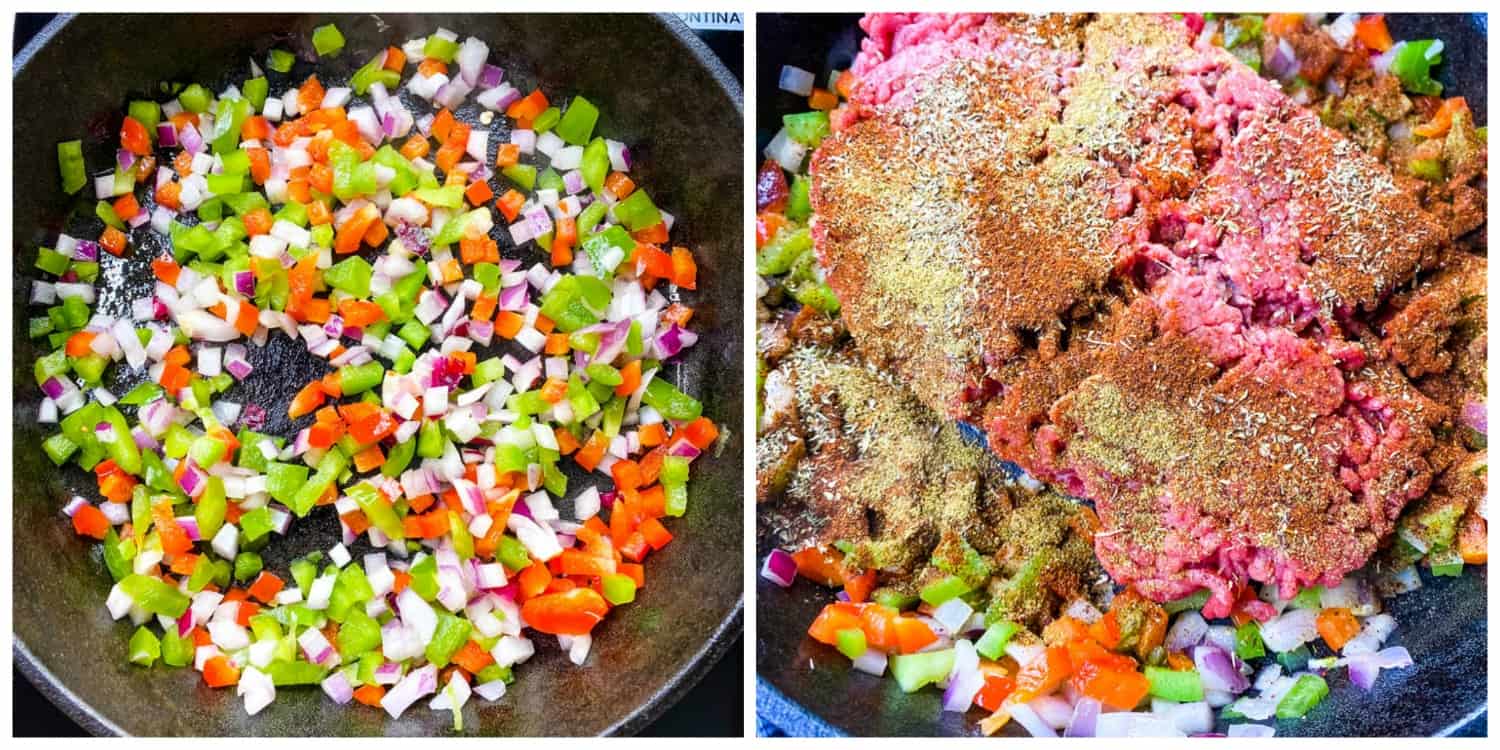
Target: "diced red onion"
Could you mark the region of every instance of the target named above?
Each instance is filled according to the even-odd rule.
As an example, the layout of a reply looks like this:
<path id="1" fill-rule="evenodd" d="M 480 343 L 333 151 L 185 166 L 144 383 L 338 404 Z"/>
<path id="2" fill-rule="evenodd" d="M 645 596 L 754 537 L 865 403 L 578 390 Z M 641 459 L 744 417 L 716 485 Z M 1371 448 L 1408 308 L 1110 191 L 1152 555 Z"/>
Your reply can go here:
<path id="1" fill-rule="evenodd" d="M 760 573 L 761 577 L 774 583 L 784 588 L 790 587 L 797 578 L 797 566 L 793 557 L 788 553 L 780 549 L 773 549 L 766 559 Z"/>
<path id="2" fill-rule="evenodd" d="M 1145 712 L 1104 712 L 1099 715 L 1096 721 L 1095 737 L 1176 737 L 1185 735 L 1170 722 Z"/>
<path id="3" fill-rule="evenodd" d="M 1074 709 L 1073 704 L 1059 693 L 1034 697 L 1028 704 L 1046 724 L 1054 730 L 1066 729 L 1071 719 Z"/>
<path id="4" fill-rule="evenodd" d="M 1274 727 L 1259 724 L 1249 723 L 1242 723 L 1238 724 L 1233 724 L 1228 727 L 1226 736 L 1232 738 L 1236 737 L 1253 738 L 1272 737 L 1275 733 Z"/>
<path id="5" fill-rule="evenodd" d="M 62 508 L 62 514 L 70 518 L 73 517 L 82 507 L 89 504 L 87 500 L 80 496 L 75 496 Z"/>
<path id="6" fill-rule="evenodd" d="M 1265 69 L 1268 74 L 1280 80 L 1287 80 L 1296 75 L 1300 67 L 1294 50 L 1286 39 L 1278 39 L 1277 46 L 1265 63 Z"/>
<path id="7" fill-rule="evenodd" d="M 392 687 L 381 700 L 381 704 L 392 718 L 398 718 L 413 703 L 419 699 L 436 691 L 437 685 L 437 671 L 435 665 L 427 664 L 408 674 Z"/>
<path id="8" fill-rule="evenodd" d="M 1365 652 L 1346 657 L 1351 682 L 1367 691 L 1372 690 L 1381 669 L 1391 669 L 1412 666 L 1414 662 L 1406 648 L 1397 646 L 1385 649 L 1375 653 Z"/>
<path id="9" fill-rule="evenodd" d="M 1191 653 L 1196 666 L 1202 677 L 1204 689 L 1225 691 L 1237 694 L 1245 691 L 1249 686 L 1248 680 L 1237 669 L 1230 654 L 1215 646 L 1196 646 Z"/>
<path id="10" fill-rule="evenodd" d="M 1188 735 L 1195 735 L 1211 732 L 1214 726 L 1215 715 L 1207 702 L 1199 701 L 1179 704 L 1169 701 L 1153 701 L 1153 715 L 1169 723 L 1178 731 Z"/>
<path id="11" fill-rule="evenodd" d="M 484 70 L 489 53 L 489 46 L 482 41 L 472 36 L 466 39 L 457 52 L 456 59 L 462 79 L 471 86 L 481 83 L 481 74 Z"/>
<path id="12" fill-rule="evenodd" d="M 814 74 L 806 70 L 790 65 L 784 65 L 779 73 L 778 87 L 782 90 L 801 96 L 808 96 L 811 92 L 814 81 Z"/>
<path id="13" fill-rule="evenodd" d="M 1073 711 L 1063 735 L 1065 737 L 1095 737 L 1096 724 L 1102 705 L 1097 699 L 1083 695 L 1073 706 Z"/>
<path id="14" fill-rule="evenodd" d="M 476 98 L 476 102 L 486 109 L 493 111 L 502 111 L 521 98 L 522 94 L 519 90 L 507 83 L 501 83 L 496 86 L 481 92 Z"/>
<path id="15" fill-rule="evenodd" d="M 353 689 L 347 678 L 342 671 L 335 671 L 322 681 L 321 686 L 324 692 L 335 702 L 341 705 L 349 703 L 353 696 Z"/>
<path id="16" fill-rule="evenodd" d="M 163 147 L 176 147 L 178 144 L 177 132 L 171 122 L 164 121 L 157 124 L 157 133 L 159 144 Z"/>
<path id="17" fill-rule="evenodd" d="M 483 67 L 478 78 L 478 86 L 485 89 L 490 89 L 499 86 L 503 79 L 504 75 L 504 70 L 496 65 L 486 63 Z"/>
<path id="18" fill-rule="evenodd" d="M 1057 737 L 1057 733 L 1028 705 L 1024 703 L 1015 703 L 1007 707 L 1011 717 L 1033 737 Z"/>
<path id="19" fill-rule="evenodd" d="M 179 135 L 179 141 L 184 151 L 191 154 L 198 154 L 203 150 L 204 144 L 203 138 L 195 126 L 190 123 L 185 123 Z"/>
<path id="20" fill-rule="evenodd" d="M 888 662 L 888 656 L 882 651 L 872 648 L 868 648 L 861 656 L 853 660 L 852 668 L 878 677 L 884 675 Z"/>
<path id="21" fill-rule="evenodd" d="M 1461 422 L 1482 436 L 1487 436 L 1487 415 L 1486 402 L 1482 401 L 1467 401 L 1461 409 Z"/>
<path id="22" fill-rule="evenodd" d="M 629 172 L 631 165 L 631 159 L 629 149 L 627 145 L 621 142 L 606 139 L 606 149 L 611 163 L 611 167 L 614 171 Z"/>
<path id="23" fill-rule="evenodd" d="M 693 346 L 698 340 L 697 334 L 673 323 L 665 330 L 659 333 L 655 339 L 655 348 L 661 359 L 669 359 L 679 354 L 682 350 Z"/>
<path id="24" fill-rule="evenodd" d="M 1260 630 L 1262 639 L 1270 650 L 1277 652 L 1287 652 L 1318 637 L 1316 622 L 1317 611 L 1308 609 L 1292 609 L 1261 624 Z"/>

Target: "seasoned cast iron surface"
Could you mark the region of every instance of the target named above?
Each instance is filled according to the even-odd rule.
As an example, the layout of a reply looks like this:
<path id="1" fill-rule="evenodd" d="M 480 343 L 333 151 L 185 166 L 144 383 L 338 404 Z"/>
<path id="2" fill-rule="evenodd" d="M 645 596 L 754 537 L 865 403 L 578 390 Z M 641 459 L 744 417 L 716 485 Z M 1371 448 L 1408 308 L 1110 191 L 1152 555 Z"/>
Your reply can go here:
<path id="1" fill-rule="evenodd" d="M 569 664 L 551 637 L 537 637 L 539 652 L 500 702 L 473 701 L 463 710 L 466 733 L 523 735 L 633 733 L 693 685 L 734 640 L 741 627 L 742 401 L 740 87 L 681 23 L 670 17 L 622 16 L 366 15 L 357 16 L 87 15 L 49 25 L 17 59 L 16 100 L 13 311 L 15 573 L 13 587 L 16 662 L 42 690 L 92 732 L 158 735 L 372 735 L 437 736 L 451 733 L 451 714 L 414 706 L 398 721 L 368 707 L 337 707 L 316 689 L 283 689 L 274 705 L 249 718 L 232 691 L 207 689 L 193 670 L 139 669 L 125 662 L 128 623 L 112 623 L 102 605 L 110 584 L 96 547 L 77 539 L 58 511 L 71 494 L 97 495 L 91 477 L 73 467 L 59 473 L 38 447 L 48 433 L 34 422 L 40 394 L 30 370 L 38 351 L 26 338 L 27 299 L 37 247 L 55 239 L 70 211 L 92 212 L 92 199 L 70 200 L 58 190 L 55 142 L 83 136 L 90 165 L 109 164 L 126 101 L 166 81 L 237 82 L 273 47 L 292 49 L 302 58 L 288 77 L 268 72 L 275 92 L 315 71 L 326 85 L 342 81 L 380 49 L 443 27 L 484 39 L 509 80 L 524 89 L 539 83 L 554 99 L 584 93 L 601 107 L 600 132 L 628 143 L 639 164 L 633 175 L 679 223 L 674 240 L 695 250 L 700 266 L 699 291 L 685 294 L 703 338 L 671 378 L 699 397 L 727 435 L 719 454 L 695 462 L 688 515 L 671 525 L 677 540 L 649 562 L 650 581 L 637 600 L 596 629 L 594 650 L 583 669 Z M 283 405 L 299 386 L 325 369 L 303 348 L 278 334 L 251 358 L 256 371 L 225 398 L 267 407 L 269 429 L 291 435 Z M 134 245 L 129 259 L 105 258 L 100 284 L 101 311 L 126 314 L 130 298 L 149 285 L 148 258 L 163 248 L 160 241 Z M 280 568 L 302 552 L 328 549 L 340 540 L 334 515 L 317 511 L 263 551 L 268 567 Z M 334 21 L 348 40 L 341 57 L 315 68 L 309 39 L 312 27 Z M 518 251 L 502 238 L 502 254 L 530 263 L 541 256 L 534 249 Z M 480 111 L 472 99 L 456 114 L 473 123 Z M 117 381 L 117 394 L 143 376 Z"/>
<path id="2" fill-rule="evenodd" d="M 1418 666 L 1414 669 L 1383 672 L 1372 694 L 1351 685 L 1343 669 L 1329 675 L 1330 697 L 1304 720 L 1276 722 L 1277 736 L 1402 736 L 1446 734 L 1486 734 L 1486 568 L 1469 566 L 1461 578 L 1424 578 L 1424 588 L 1386 603 L 1399 624 L 1392 643 L 1407 646 Z M 758 714 L 789 734 L 960 736 L 978 733 L 973 717 L 941 711 L 941 694 L 933 689 L 906 696 L 893 681 L 853 671 L 846 657 L 806 637 L 806 629 L 833 592 L 801 580 L 788 591 L 757 577 L 757 631 Z M 847 69 L 859 47 L 858 15 L 808 14 L 760 14 L 757 23 L 757 158 L 781 125 L 781 115 L 805 109 L 805 101 L 776 88 L 781 65 L 790 64 L 812 71 L 822 81 L 831 69 Z M 1479 122 L 1487 122 L 1485 22 L 1482 17 L 1456 14 L 1387 16 L 1396 39 L 1441 38 L 1446 43 L 1440 77 L 1446 90 L 1465 94 Z M 762 536 L 757 541 L 757 560 L 769 553 L 769 541 Z M 1005 733 L 1025 737 L 1024 731 L 1012 726 Z"/>

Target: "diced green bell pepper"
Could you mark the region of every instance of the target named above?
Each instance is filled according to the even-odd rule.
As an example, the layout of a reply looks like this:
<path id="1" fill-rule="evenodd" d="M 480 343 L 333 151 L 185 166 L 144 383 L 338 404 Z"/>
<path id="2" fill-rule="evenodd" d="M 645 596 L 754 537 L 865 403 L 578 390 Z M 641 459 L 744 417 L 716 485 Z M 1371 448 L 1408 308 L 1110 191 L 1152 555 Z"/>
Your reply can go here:
<path id="1" fill-rule="evenodd" d="M 600 112 L 594 105 L 582 96 L 575 96 L 570 102 L 567 109 L 556 126 L 556 134 L 569 144 L 582 146 L 589 143 Z"/>
<path id="2" fill-rule="evenodd" d="M 152 666 L 161 655 L 161 640 L 145 626 L 141 626 L 134 633 L 129 642 L 129 661 L 139 666 L 148 667 Z"/>
<path id="3" fill-rule="evenodd" d="M 350 488 L 347 493 L 357 504 L 370 522 L 391 540 L 400 540 L 405 538 L 404 525 L 397 516 L 394 507 L 388 499 L 373 486 L 366 482 L 358 484 Z"/>
<path id="4" fill-rule="evenodd" d="M 1005 647 L 1013 636 L 1021 630 L 1018 624 L 1008 620 L 1004 620 L 990 625 L 975 645 L 976 652 L 991 660 L 998 660 L 1003 656 Z"/>
<path id="5" fill-rule="evenodd" d="M 952 648 L 943 650 L 891 656 L 889 662 L 892 675 L 897 681 L 903 692 L 913 693 L 927 685 L 935 684 L 947 678 L 953 667 L 956 654 Z"/>
<path id="6" fill-rule="evenodd" d="M 634 602 L 637 587 L 634 579 L 627 575 L 615 573 L 603 575 L 601 583 L 604 598 L 612 605 L 619 605 Z"/>
<path id="7" fill-rule="evenodd" d="M 1163 667 L 1147 666 L 1145 672 L 1149 685 L 1149 693 L 1154 696 L 1177 702 L 1194 702 L 1203 700 L 1203 688 L 1200 674 L 1195 670 L 1175 670 Z"/>
<path id="8" fill-rule="evenodd" d="M 1275 716 L 1279 719 L 1295 719 L 1302 718 L 1322 701 L 1329 694 L 1329 688 L 1324 678 L 1313 674 L 1304 674 L 1298 678 L 1296 682 L 1277 704 Z"/>
<path id="9" fill-rule="evenodd" d="M 190 598 L 173 586 L 155 577 L 138 574 L 131 574 L 119 582 L 121 589 L 137 605 L 148 612 L 175 618 L 180 617 L 190 604 Z"/>
<path id="10" fill-rule="evenodd" d="M 1397 77 L 1408 92 L 1436 97 L 1442 93 L 1442 85 L 1431 77 L 1431 68 L 1442 61 L 1441 53 L 1432 54 L 1429 58 L 1429 51 L 1438 40 L 1432 39 L 1407 41 L 1401 45 L 1390 64 L 1389 72 Z"/>
<path id="11" fill-rule="evenodd" d="M 661 213 L 644 189 L 638 188 L 614 207 L 615 216 L 629 231 L 633 232 L 652 227 L 662 222 Z"/>
<path id="12" fill-rule="evenodd" d="M 866 652 L 868 645 L 865 633 L 860 628 L 849 628 L 840 630 L 836 634 L 836 648 L 844 655 L 852 660 L 858 659 Z"/>
<path id="13" fill-rule="evenodd" d="M 315 51 L 321 57 L 337 56 L 345 44 L 345 38 L 333 23 L 314 28 L 312 35 L 312 40 Z"/>
<path id="14" fill-rule="evenodd" d="M 645 389 L 642 398 L 643 403 L 651 406 L 668 419 L 688 421 L 697 419 L 702 414 L 702 403 L 678 389 L 662 377 L 654 377 Z"/>
<path id="15" fill-rule="evenodd" d="M 57 154 L 61 180 L 61 186 L 64 192 L 69 194 L 77 193 L 88 183 L 88 179 L 82 149 L 81 140 L 71 140 L 57 143 Z"/>

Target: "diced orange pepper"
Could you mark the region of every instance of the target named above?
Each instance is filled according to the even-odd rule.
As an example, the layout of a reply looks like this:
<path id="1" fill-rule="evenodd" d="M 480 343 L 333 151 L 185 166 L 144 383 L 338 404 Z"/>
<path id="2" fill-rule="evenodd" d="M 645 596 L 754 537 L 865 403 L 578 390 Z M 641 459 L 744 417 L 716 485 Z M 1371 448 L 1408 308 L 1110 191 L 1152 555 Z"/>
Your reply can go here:
<path id="1" fill-rule="evenodd" d="M 826 586 L 837 586 L 843 584 L 842 555 L 836 548 L 822 548 L 815 546 L 800 550 L 792 555 L 796 562 L 799 575 Z"/>
<path id="2" fill-rule="evenodd" d="M 339 254 L 349 254 L 358 250 L 366 233 L 372 224 L 380 221 L 380 211 L 372 204 L 366 204 L 345 221 L 344 225 L 337 230 L 334 247 L 335 252 Z"/>
<path id="3" fill-rule="evenodd" d="M 158 382 L 170 393 L 176 393 L 189 385 L 193 373 L 180 365 L 168 363 L 163 369 Z"/>
<path id="4" fill-rule="evenodd" d="M 313 381 L 301 389 L 296 395 L 289 406 L 288 415 L 292 420 L 310 413 L 321 405 L 326 397 L 325 393 L 319 381 Z"/>
<path id="5" fill-rule="evenodd" d="M 518 144 L 512 143 L 505 143 L 500 145 L 497 151 L 496 162 L 496 167 L 502 169 L 517 165 L 520 159 L 520 148 Z"/>
<path id="6" fill-rule="evenodd" d="M 442 170 L 446 173 L 450 173 L 454 172 L 454 168 L 465 154 L 465 150 L 462 146 L 458 146 L 451 144 L 445 144 L 438 149 L 434 158 L 434 162 L 438 168 Z"/>
<path id="7" fill-rule="evenodd" d="M 253 598 L 267 604 L 272 604 L 276 596 L 284 587 L 284 581 L 268 571 L 262 571 L 248 588 L 247 593 Z"/>
<path id="8" fill-rule="evenodd" d="M 488 321 L 493 316 L 498 300 L 497 296 L 485 294 L 481 293 L 476 299 L 470 313 L 472 319 Z"/>
<path id="9" fill-rule="evenodd" d="M 1073 664 L 1072 685 L 1085 695 L 1094 698 L 1110 708 L 1127 711 L 1136 708 L 1147 696 L 1150 684 L 1145 675 L 1132 669 L 1110 669 L 1093 660 Z"/>
<path id="10" fill-rule="evenodd" d="M 545 342 L 544 353 L 551 355 L 562 355 L 567 353 L 569 348 L 568 343 L 568 335 L 563 333 L 554 333 L 547 336 Z"/>
<path id="11" fill-rule="evenodd" d="M 852 603 L 832 602 L 823 608 L 808 629 L 808 635 L 815 640 L 830 645 L 836 645 L 838 633 L 844 630 L 862 630 L 863 624 L 860 614 L 860 607 Z"/>
<path id="12" fill-rule="evenodd" d="M 409 160 L 413 160 L 424 157 L 430 152 L 430 143 L 426 137 L 417 134 L 408 138 L 399 150 L 401 154 Z"/>
<path id="13" fill-rule="evenodd" d="M 174 210 L 180 209 L 181 205 L 180 197 L 181 193 L 181 184 L 177 182 L 173 181 L 164 183 L 154 191 L 154 199 L 158 204 Z"/>
<path id="14" fill-rule="evenodd" d="M 1316 618 L 1317 629 L 1320 635 L 1328 646 L 1335 651 L 1341 651 L 1345 644 L 1360 632 L 1361 626 L 1349 608 L 1337 607 L 1331 607 L 1322 610 Z"/>
<path id="15" fill-rule="evenodd" d="M 125 234 L 114 227 L 106 226 L 98 240 L 99 244 L 112 254 L 118 256 L 122 256 L 126 250 L 127 238 Z"/>
<path id="16" fill-rule="evenodd" d="M 1027 700 L 1053 692 L 1072 674 L 1072 668 L 1067 648 L 1063 646 L 1049 646 L 1032 662 L 1021 667 L 1016 677 L 1017 687 L 1014 694 L 1023 700 Z"/>
<path id="17" fill-rule="evenodd" d="M 451 657 L 451 661 L 471 673 L 478 673 L 494 661 L 490 653 L 473 640 L 469 640 Z"/>
<path id="18" fill-rule="evenodd" d="M 404 52 L 401 48 L 395 46 L 391 46 L 387 48 L 385 59 L 382 66 L 384 70 L 390 70 L 398 72 L 402 71 L 406 62 L 406 56 Z"/>
<path id="19" fill-rule="evenodd" d="M 1464 97 L 1452 97 L 1444 100 L 1430 120 L 1412 128 L 1414 134 L 1427 138 L 1436 138 L 1444 136 L 1450 130 L 1454 116 L 1459 113 L 1468 111 L 1468 106 Z"/>
<path id="20" fill-rule="evenodd" d="M 192 542 L 188 537 L 186 531 L 176 522 L 170 499 L 165 499 L 151 505 L 150 512 L 153 524 L 157 529 L 163 552 L 170 554 L 180 554 L 192 550 Z"/>
<path id="21" fill-rule="evenodd" d="M 354 456 L 354 462 L 356 470 L 362 473 L 372 471 L 382 465 L 385 460 L 385 456 L 378 445 L 370 445 L 369 447 L 361 451 Z"/>
<path id="22" fill-rule="evenodd" d="M 1367 47 L 1378 52 L 1388 51 L 1394 44 L 1383 14 L 1370 14 L 1360 17 L 1355 23 L 1355 36 Z"/>
<path id="23" fill-rule="evenodd" d="M 625 174 L 617 171 L 609 173 L 604 183 L 604 188 L 618 200 L 622 200 L 627 197 L 634 191 L 635 187 L 633 180 Z"/>
<path id="24" fill-rule="evenodd" d="M 524 316 L 512 311 L 501 311 L 495 315 L 495 333 L 505 339 L 513 339 L 521 331 L 525 324 Z"/>
<path id="25" fill-rule="evenodd" d="M 480 206 L 489 200 L 493 195 L 493 191 L 487 182 L 476 180 L 469 185 L 465 192 L 465 196 L 472 206 Z"/>
<path id="26" fill-rule="evenodd" d="M 240 676 L 240 670 L 234 667 L 229 661 L 227 657 L 221 655 L 210 658 L 204 663 L 203 674 L 205 683 L 212 687 L 225 687 L 237 684 Z"/>
<path id="27" fill-rule="evenodd" d="M 865 602 L 876 586 L 876 572 L 871 569 L 854 576 L 844 576 L 844 589 L 852 602 L 859 603 Z"/>
<path id="28" fill-rule="evenodd" d="M 577 440 L 572 433 L 562 427 L 554 428 L 554 438 L 558 444 L 559 452 L 563 455 L 569 455 L 578 449 L 579 445 Z"/>
<path id="29" fill-rule="evenodd" d="M 706 417 L 699 417 L 682 428 L 684 434 L 689 441 L 700 450 L 706 450 L 717 439 L 719 432 L 714 423 Z"/>
<path id="30" fill-rule="evenodd" d="M 260 207 L 246 213 L 241 218 L 248 236 L 255 237 L 268 234 L 274 222 L 272 215 L 266 207 Z"/>
<path id="31" fill-rule="evenodd" d="M 115 213 L 122 221 L 128 221 L 140 213 L 141 209 L 140 205 L 133 193 L 128 193 L 116 199 L 112 206 Z"/>
<path id="32" fill-rule="evenodd" d="M 1015 690 L 1015 680 L 1009 676 L 998 674 L 986 674 L 983 685 L 975 698 L 975 703 L 985 710 L 993 713 L 1001 709 L 1005 700 Z"/>
<path id="33" fill-rule="evenodd" d="M 152 265 L 153 275 L 159 280 L 170 285 L 175 285 L 180 274 L 181 268 L 174 260 L 169 257 L 161 257 L 152 260 Z"/>
<path id="34" fill-rule="evenodd" d="M 108 519 L 99 508 L 93 505 L 87 504 L 80 507 L 74 514 L 72 518 L 73 528 L 78 535 L 102 540 L 107 536 L 110 526 Z"/>
<path id="35" fill-rule="evenodd" d="M 659 245 L 668 241 L 669 237 L 667 229 L 664 222 L 660 222 L 652 226 L 642 229 L 631 234 L 632 238 L 638 242 Z"/>
<path id="36" fill-rule="evenodd" d="M 574 457 L 575 462 L 587 471 L 592 471 L 596 468 L 603 457 L 608 446 L 609 441 L 602 431 L 596 430 L 585 444 L 579 450 Z"/>
<path id="37" fill-rule="evenodd" d="M 854 84 L 856 80 L 851 70 L 846 70 L 841 72 L 836 81 L 835 85 L 835 89 L 838 94 L 845 99 L 849 98 Z"/>
<path id="38" fill-rule="evenodd" d="M 121 146 L 137 156 L 143 156 L 151 154 L 151 137 L 144 125 L 133 117 L 128 116 L 124 118 L 120 134 Z"/>
<path id="39" fill-rule="evenodd" d="M 435 75 L 442 74 L 446 75 L 449 70 L 449 66 L 441 60 L 435 60 L 435 58 L 429 57 L 417 64 L 417 72 L 427 78 L 431 78 Z"/>
<path id="40" fill-rule="evenodd" d="M 530 566 L 520 571 L 517 577 L 519 591 L 523 597 L 529 598 L 538 595 L 543 592 L 551 581 L 552 575 L 545 566 L 538 562 L 533 562 Z"/>
<path id="41" fill-rule="evenodd" d="M 531 120 L 541 114 L 548 108 L 549 104 L 547 97 L 537 88 L 524 97 L 512 103 L 505 112 L 506 116 L 515 119 Z"/>
<path id="42" fill-rule="evenodd" d="M 820 111 L 832 111 L 838 104 L 838 98 L 834 93 L 822 88 L 814 88 L 809 97 L 808 102 L 810 109 Z"/>
<path id="43" fill-rule="evenodd" d="M 649 517 L 642 520 L 639 526 L 639 530 L 646 542 L 654 550 L 660 550 L 672 541 L 674 537 L 658 519 Z"/>
<path id="44" fill-rule="evenodd" d="M 696 289 L 697 266 L 690 251 L 681 247 L 674 247 L 671 254 L 673 270 L 671 279 L 674 284 L 685 289 Z"/>
<path id="45" fill-rule="evenodd" d="M 380 708 L 386 691 L 385 687 L 381 685 L 373 683 L 368 683 L 358 688 L 353 691 L 353 696 L 359 703 L 376 708 Z"/>
<path id="46" fill-rule="evenodd" d="M 91 345 L 97 336 L 95 332 L 85 331 L 79 331 L 69 336 L 65 344 L 65 351 L 68 356 L 75 358 L 87 356 L 91 351 Z"/>
<path id="47" fill-rule="evenodd" d="M 509 189 L 496 202 L 496 207 L 509 222 L 514 222 L 519 215 L 525 201 L 525 196 L 517 190 Z"/>
<path id="48" fill-rule="evenodd" d="M 308 78 L 298 90 L 299 111 L 306 113 L 312 112 L 320 108 L 326 92 L 314 74 Z"/>

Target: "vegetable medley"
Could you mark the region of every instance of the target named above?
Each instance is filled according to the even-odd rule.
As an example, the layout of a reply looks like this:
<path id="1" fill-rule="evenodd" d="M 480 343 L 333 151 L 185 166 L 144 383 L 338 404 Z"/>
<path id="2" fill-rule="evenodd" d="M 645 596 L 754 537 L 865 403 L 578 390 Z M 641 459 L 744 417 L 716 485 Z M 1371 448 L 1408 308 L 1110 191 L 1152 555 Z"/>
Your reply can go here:
<path id="1" fill-rule="evenodd" d="M 356 700 L 398 717 L 419 698 L 451 713 L 457 730 L 470 693 L 497 701 L 541 633 L 554 636 L 575 664 L 585 663 L 595 625 L 645 585 L 644 560 L 674 539 L 664 521 L 685 513 L 691 462 L 715 443 L 718 432 L 698 401 L 669 382 L 664 373 L 697 339 L 679 292 L 697 287 L 693 253 L 669 244 L 673 220 L 632 180 L 629 148 L 595 133 L 601 112 L 581 95 L 556 104 L 539 88 L 525 93 L 507 80 L 483 41 L 442 30 L 377 53 L 341 87 L 302 72 L 291 52 L 276 50 L 243 81 L 216 93 L 198 84 L 175 87 L 170 101 L 130 101 L 111 170 L 91 177 L 80 140 L 58 144 L 62 189 L 71 194 L 93 188 L 95 215 L 39 252 L 36 267 L 53 278 L 33 283 L 31 336 L 54 350 L 34 363 L 44 398 L 39 421 L 61 427 L 43 445 L 52 461 L 93 471 L 101 499 L 74 498 L 64 509 L 78 535 L 99 541 L 113 586 L 106 603 L 110 616 L 136 624 L 127 658 L 141 667 L 192 667 L 213 688 L 234 688 L 255 715 L 285 686 L 318 686 L 338 704 Z M 326 374 L 302 386 L 287 405 L 230 401 L 236 382 L 278 373 L 255 372 L 256 348 L 284 334 L 326 362 Z M 260 552 L 298 518 L 336 512 L 344 539 L 331 549 L 308 551 L 285 570 L 266 569 Z M 104 311 L 95 284 L 122 272 L 150 232 L 167 239 L 170 253 L 148 260 L 156 283 L 122 315 Z M 318 56 L 343 52 L 344 37 L 330 24 L 312 34 Z M 264 433 L 268 408 L 287 409 L 295 434 Z M 607 480 L 569 489 L 567 463 Z M 474 95 L 478 123 L 454 115 Z M 117 396 L 108 383 L 139 383 Z"/>
<path id="2" fill-rule="evenodd" d="M 1381 670 L 1413 666 L 1405 647 L 1382 647 L 1397 625 L 1382 609 L 1381 597 L 1420 587 L 1417 562 L 1439 576 L 1460 575 L 1465 564 L 1486 564 L 1484 528 L 1472 534 L 1447 507 L 1410 512 L 1390 553 L 1334 588 L 1307 587 L 1289 601 L 1278 598 L 1275 585 L 1243 588 L 1229 618 L 1209 622 L 1200 613 L 1209 591 L 1160 605 L 1127 588 L 1101 604 L 1081 596 L 1058 609 L 1049 623 L 1034 632 L 993 605 L 997 590 L 946 574 L 908 591 L 887 587 L 885 571 L 861 568 L 833 546 L 771 551 L 760 568 L 763 579 L 788 588 L 800 577 L 839 589 L 838 600 L 825 606 L 806 632 L 848 658 L 855 670 L 893 678 L 904 692 L 940 687 L 945 711 L 982 710 L 981 731 L 991 735 L 1013 720 L 1034 736 L 1154 736 L 1211 735 L 1225 722 L 1230 736 L 1272 736 L 1269 719 L 1301 719 L 1329 694 L 1328 672 L 1342 667 L 1360 689 L 1371 691 Z M 1443 146 L 1450 129 L 1483 143 L 1485 128 L 1475 128 L 1463 97 L 1439 98 L 1443 87 L 1430 76 L 1444 48 L 1440 40 L 1393 41 L 1382 16 L 1350 14 L 1325 19 L 1305 14 L 1184 14 L 1184 20 L 1205 42 L 1223 46 L 1260 73 L 1281 80 L 1298 102 L 1317 108 L 1324 120 L 1412 177 L 1440 185 L 1454 172 Z M 806 99 L 811 112 L 789 115 L 764 152 L 766 159 L 757 176 L 757 290 L 763 319 L 790 305 L 836 316 L 840 305 L 820 276 L 809 235 L 808 156 L 828 134 L 842 129 L 854 80 L 849 72 L 834 71 L 823 89 L 806 70 L 784 66 L 779 88 Z M 1474 476 L 1485 474 L 1483 404 L 1477 417 L 1463 417 L 1472 432 Z M 1391 115 L 1371 103 L 1369 91 L 1384 87 L 1413 101 Z M 1347 92 L 1338 81 L 1360 79 L 1363 90 Z M 1360 131 L 1366 119 L 1378 120 L 1370 137 Z M 1429 202 L 1454 199 L 1433 189 Z"/>

